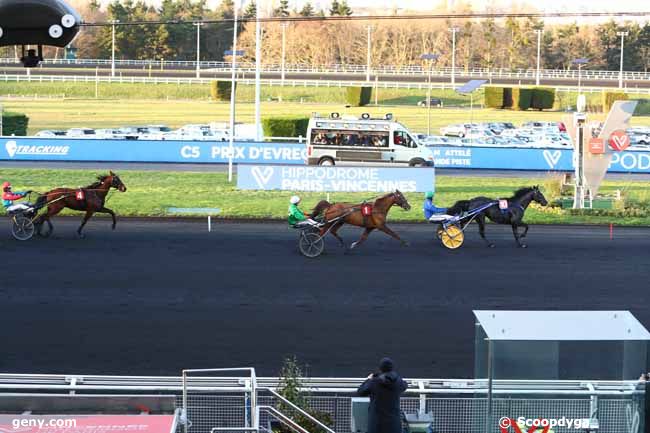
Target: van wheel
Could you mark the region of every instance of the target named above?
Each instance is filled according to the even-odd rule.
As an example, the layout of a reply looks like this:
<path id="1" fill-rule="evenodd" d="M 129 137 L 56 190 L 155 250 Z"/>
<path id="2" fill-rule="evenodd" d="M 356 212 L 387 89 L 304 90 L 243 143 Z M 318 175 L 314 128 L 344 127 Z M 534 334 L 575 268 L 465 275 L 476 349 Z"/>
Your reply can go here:
<path id="1" fill-rule="evenodd" d="M 334 160 L 333 159 L 328 157 L 325 157 L 320 159 L 318 165 L 321 166 L 334 166 L 335 164 Z"/>
<path id="2" fill-rule="evenodd" d="M 423 167 L 426 165 L 424 160 L 419 158 L 415 158 L 417 159 L 411 159 L 413 160 L 409 161 L 409 167 Z"/>

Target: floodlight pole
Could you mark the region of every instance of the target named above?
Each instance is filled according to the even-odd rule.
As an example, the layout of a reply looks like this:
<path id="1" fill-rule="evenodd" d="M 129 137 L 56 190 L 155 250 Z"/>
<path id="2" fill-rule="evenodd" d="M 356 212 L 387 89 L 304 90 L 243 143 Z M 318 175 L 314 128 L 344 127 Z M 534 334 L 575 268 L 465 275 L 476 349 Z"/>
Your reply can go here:
<path id="1" fill-rule="evenodd" d="M 230 127 L 228 167 L 228 181 L 232 183 L 233 177 L 233 162 L 234 148 L 235 126 L 235 108 L 236 86 L 236 69 L 237 47 L 238 19 L 238 15 L 239 1 L 233 5 L 234 11 L 234 23 L 232 49 L 231 74 L 231 86 L 230 109 Z"/>
<path id="2" fill-rule="evenodd" d="M 112 25 L 112 34 L 111 65 L 111 77 L 115 77 L 115 56 L 116 34 L 116 24 L 119 23 L 119 20 L 114 20 L 110 21 Z"/>
<path id="3" fill-rule="evenodd" d="M 372 26 L 368 24 L 367 29 L 367 62 L 366 81 L 370 82 L 371 72 L 371 55 L 372 33 Z"/>
<path id="4" fill-rule="evenodd" d="M 256 0 L 256 27 L 255 32 L 256 42 L 256 49 L 255 53 L 256 58 L 255 79 L 255 126 L 256 130 L 255 133 L 256 141 L 259 142 L 263 140 L 260 133 L 261 125 L 261 111 L 260 107 L 261 95 L 261 57 L 262 53 L 261 46 L 261 24 L 260 20 L 261 8 L 261 0 Z"/>
<path id="5" fill-rule="evenodd" d="M 427 105 L 427 135 L 431 136 L 431 115 L 430 117 L 431 111 L 431 83 L 432 67 L 433 61 L 429 59 L 428 80 Z"/>
<path id="6" fill-rule="evenodd" d="M 192 23 L 197 27 L 196 42 L 196 78 L 200 78 L 200 28 L 205 24 L 201 22 L 195 22 L 197 23 Z"/>
<path id="7" fill-rule="evenodd" d="M 535 30 L 537 34 L 537 56 L 536 77 L 536 85 L 539 86 L 540 84 L 540 74 L 541 52 L 541 38 L 543 33 L 543 29 L 538 29 L 536 30 Z"/>
<path id="8" fill-rule="evenodd" d="M 288 26 L 288 22 L 284 22 L 281 24 L 282 30 L 282 42 L 281 65 L 281 77 L 282 85 L 284 85 L 285 79 L 285 73 L 286 51 L 286 30 Z"/>
<path id="9" fill-rule="evenodd" d="M 453 27 L 448 30 L 452 32 L 452 62 L 451 83 L 452 87 L 455 86 L 455 71 L 456 63 L 455 59 L 456 41 L 456 34 L 459 30 L 459 28 L 457 27 Z"/>
<path id="10" fill-rule="evenodd" d="M 619 82 L 619 88 L 623 90 L 623 76 L 624 54 L 624 38 L 629 35 L 629 32 L 624 32 L 620 31 L 622 32 L 617 32 L 617 35 L 621 37 L 621 50 L 620 61 Z"/>

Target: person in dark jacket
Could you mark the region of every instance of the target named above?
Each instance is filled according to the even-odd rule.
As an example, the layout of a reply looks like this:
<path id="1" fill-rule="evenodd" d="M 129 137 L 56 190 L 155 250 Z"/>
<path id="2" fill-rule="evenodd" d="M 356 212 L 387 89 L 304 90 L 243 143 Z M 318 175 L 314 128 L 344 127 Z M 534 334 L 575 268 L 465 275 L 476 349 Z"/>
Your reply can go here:
<path id="1" fill-rule="evenodd" d="M 357 394 L 362 397 L 369 396 L 370 400 L 368 423 L 368 433 L 402 433 L 400 409 L 400 396 L 407 388 L 407 384 L 395 370 L 393 361 L 389 358 L 383 358 L 380 362 L 378 372 L 369 375 L 366 381 L 357 389 Z"/>

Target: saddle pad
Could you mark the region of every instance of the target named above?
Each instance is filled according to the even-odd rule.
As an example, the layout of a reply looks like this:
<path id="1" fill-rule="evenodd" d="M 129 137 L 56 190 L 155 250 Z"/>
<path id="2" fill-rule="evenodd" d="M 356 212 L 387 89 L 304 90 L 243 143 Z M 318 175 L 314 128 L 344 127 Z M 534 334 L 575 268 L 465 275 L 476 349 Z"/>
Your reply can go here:
<path id="1" fill-rule="evenodd" d="M 499 202 L 499 209 L 503 211 L 503 210 L 507 210 L 509 207 L 508 201 L 504 199 L 500 199 Z"/>
<path id="2" fill-rule="evenodd" d="M 361 207 L 361 212 L 363 216 L 371 216 L 372 214 L 373 209 L 372 205 L 368 204 L 363 204 Z"/>
<path id="3" fill-rule="evenodd" d="M 85 199 L 85 194 L 83 190 L 77 190 L 75 194 L 76 200 L 80 201 Z"/>

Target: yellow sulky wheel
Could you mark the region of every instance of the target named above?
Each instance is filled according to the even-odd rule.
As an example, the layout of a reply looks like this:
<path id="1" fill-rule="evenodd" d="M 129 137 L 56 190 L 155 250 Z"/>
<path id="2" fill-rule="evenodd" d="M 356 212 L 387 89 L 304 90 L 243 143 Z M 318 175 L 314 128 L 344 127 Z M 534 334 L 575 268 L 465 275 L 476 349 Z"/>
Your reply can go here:
<path id="1" fill-rule="evenodd" d="M 445 230 L 443 229 L 440 233 L 440 238 L 442 243 L 446 248 L 451 249 L 457 249 L 463 244 L 464 240 L 464 234 L 462 230 L 458 226 L 454 225 L 450 225 Z"/>

